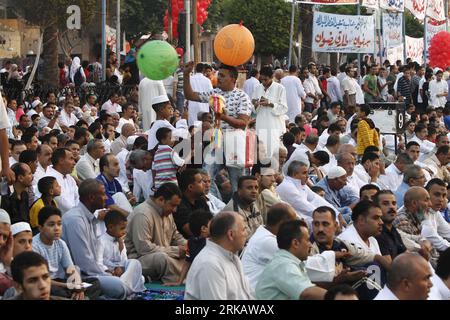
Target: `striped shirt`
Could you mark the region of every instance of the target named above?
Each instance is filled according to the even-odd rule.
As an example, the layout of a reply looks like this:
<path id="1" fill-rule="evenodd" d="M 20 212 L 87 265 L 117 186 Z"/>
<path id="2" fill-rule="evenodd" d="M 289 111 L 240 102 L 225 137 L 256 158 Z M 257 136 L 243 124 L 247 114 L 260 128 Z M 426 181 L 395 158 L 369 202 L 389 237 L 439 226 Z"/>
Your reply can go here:
<path id="1" fill-rule="evenodd" d="M 177 184 L 177 177 L 176 175 L 178 167 L 183 166 L 184 164 L 184 160 L 180 158 L 178 154 L 168 145 L 159 145 L 154 157 L 154 160 L 152 165 L 152 169 L 155 173 L 155 177 L 154 186 L 157 190 L 163 183 L 171 182 Z"/>
<path id="2" fill-rule="evenodd" d="M 46 259 L 48 263 L 50 275 L 52 279 L 62 279 L 66 278 L 65 273 L 68 267 L 73 264 L 67 244 L 61 239 L 53 241 L 53 244 L 50 246 L 43 243 L 40 238 L 40 234 L 37 234 L 33 239 L 32 243 L 33 251 L 38 253 Z"/>

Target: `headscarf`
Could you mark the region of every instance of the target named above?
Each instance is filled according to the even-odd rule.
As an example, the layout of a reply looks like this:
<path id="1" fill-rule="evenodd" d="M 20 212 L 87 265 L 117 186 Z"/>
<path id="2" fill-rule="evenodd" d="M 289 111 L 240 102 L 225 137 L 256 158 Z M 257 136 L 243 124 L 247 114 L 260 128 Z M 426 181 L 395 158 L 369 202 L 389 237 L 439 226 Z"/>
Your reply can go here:
<path id="1" fill-rule="evenodd" d="M 70 80 L 74 83 L 74 77 L 76 73 L 79 69 L 81 66 L 80 58 L 79 57 L 75 57 L 72 62 L 69 75 Z"/>

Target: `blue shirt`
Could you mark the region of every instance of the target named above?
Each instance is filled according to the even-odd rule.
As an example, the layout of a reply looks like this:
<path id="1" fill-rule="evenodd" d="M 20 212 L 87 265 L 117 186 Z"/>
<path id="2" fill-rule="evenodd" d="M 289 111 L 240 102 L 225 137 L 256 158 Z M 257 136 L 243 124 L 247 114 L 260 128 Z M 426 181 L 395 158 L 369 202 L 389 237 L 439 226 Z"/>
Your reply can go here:
<path id="1" fill-rule="evenodd" d="M 321 187 L 325 192 L 325 200 L 334 206 L 340 213 L 343 208 L 351 205 L 359 200 L 359 197 L 351 187 L 345 186 L 339 190 L 334 190 L 330 188 L 327 177 L 317 183 L 316 186 Z"/>
<path id="2" fill-rule="evenodd" d="M 406 192 L 410 187 L 409 185 L 404 182 L 402 182 L 400 186 L 398 188 L 394 193 L 397 203 L 397 207 L 400 208 L 404 205 L 404 196 Z"/>
<path id="3" fill-rule="evenodd" d="M 107 199 L 105 204 L 106 208 L 107 206 L 115 204 L 115 202 L 113 198 L 112 197 L 113 195 L 119 192 L 123 192 L 120 183 L 114 178 L 111 182 L 102 174 L 100 174 L 96 179 L 103 183 L 103 184 L 105 188 L 105 192 L 107 196 Z"/>

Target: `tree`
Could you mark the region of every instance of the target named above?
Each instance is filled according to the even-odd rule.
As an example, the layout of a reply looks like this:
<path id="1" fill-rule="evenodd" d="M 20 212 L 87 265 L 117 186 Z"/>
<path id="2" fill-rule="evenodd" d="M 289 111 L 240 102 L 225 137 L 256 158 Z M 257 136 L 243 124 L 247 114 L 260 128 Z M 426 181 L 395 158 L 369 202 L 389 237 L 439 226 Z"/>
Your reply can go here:
<path id="1" fill-rule="evenodd" d="M 224 6 L 225 20 L 229 23 L 238 23 L 242 22 L 252 33 L 255 39 L 255 53 L 266 55 L 274 55 L 278 57 L 282 57 L 287 55 L 289 47 L 291 4 L 281 0 L 249 0 L 245 1 L 237 0 L 224 0 Z"/>
<path id="2" fill-rule="evenodd" d="M 127 0 L 122 2 L 121 18 L 122 28 L 134 38 L 146 33 L 157 33 L 163 31 L 163 20 L 165 13 L 165 11 L 168 7 L 168 0 Z"/>
<path id="3" fill-rule="evenodd" d="M 76 5 L 80 6 L 81 12 L 82 27 L 90 22 L 95 14 L 97 4 L 97 0 L 47 0 L 43 1 L 27 0 L 15 0 L 13 3 L 17 11 L 18 15 L 22 17 L 31 23 L 40 27 L 43 34 L 43 44 L 42 59 L 44 62 L 42 72 L 43 84 L 54 88 L 58 87 L 58 34 L 67 30 L 66 21 L 69 15 L 66 12 L 68 6 L 72 5 Z"/>
<path id="4" fill-rule="evenodd" d="M 408 11 L 407 11 L 405 15 L 405 21 L 406 35 L 416 38 L 420 38 L 423 37 L 424 33 L 424 25 L 412 14 Z"/>
<path id="5" fill-rule="evenodd" d="M 203 27 L 205 30 L 209 30 L 213 32 L 224 23 L 224 0 L 212 0 L 212 1 L 208 9 L 208 15 L 207 19 L 204 24 Z"/>

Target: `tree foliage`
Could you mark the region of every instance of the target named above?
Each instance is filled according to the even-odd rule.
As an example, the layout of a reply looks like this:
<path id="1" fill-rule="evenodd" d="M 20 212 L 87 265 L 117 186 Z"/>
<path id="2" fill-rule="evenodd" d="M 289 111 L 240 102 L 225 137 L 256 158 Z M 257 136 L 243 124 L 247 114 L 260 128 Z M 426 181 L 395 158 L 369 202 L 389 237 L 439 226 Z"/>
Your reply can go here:
<path id="1" fill-rule="evenodd" d="M 211 32 L 217 31 L 217 28 L 224 23 L 224 0 L 212 0 L 212 1 L 208 9 L 208 17 L 203 26 L 203 29 L 213 31 Z"/>
<path id="2" fill-rule="evenodd" d="M 408 11 L 407 11 L 405 15 L 406 21 L 405 19 L 406 26 L 405 24 L 406 31 L 406 35 L 411 36 L 409 37 L 419 38 L 423 37 L 424 33 L 424 25 L 417 19 Z"/>
<path id="3" fill-rule="evenodd" d="M 122 2 L 121 18 L 122 28 L 132 37 L 148 33 L 155 33 L 163 31 L 163 20 L 165 13 L 165 11 L 168 7 L 168 0 L 127 0 Z"/>
<path id="4" fill-rule="evenodd" d="M 255 52 L 268 55 L 272 54 L 278 57 L 282 57 L 287 55 L 289 47 L 290 24 L 291 10 L 291 4 L 282 0 L 249 0 L 245 1 L 237 0 L 224 0 L 224 6 L 225 20 L 229 23 L 238 23 L 242 22 L 252 33 L 255 39 Z"/>

